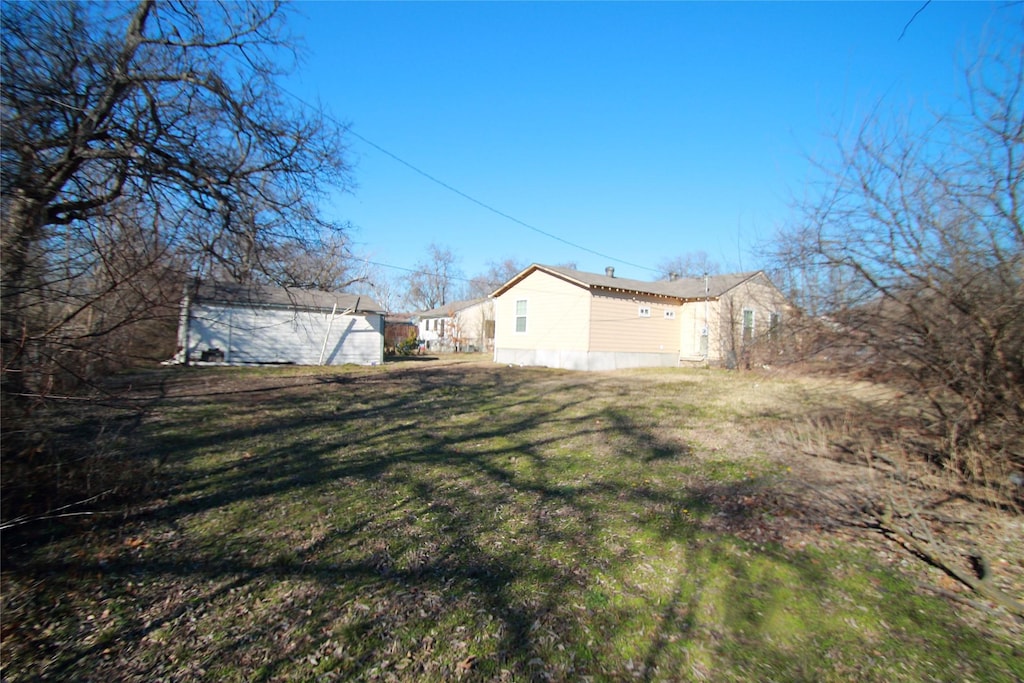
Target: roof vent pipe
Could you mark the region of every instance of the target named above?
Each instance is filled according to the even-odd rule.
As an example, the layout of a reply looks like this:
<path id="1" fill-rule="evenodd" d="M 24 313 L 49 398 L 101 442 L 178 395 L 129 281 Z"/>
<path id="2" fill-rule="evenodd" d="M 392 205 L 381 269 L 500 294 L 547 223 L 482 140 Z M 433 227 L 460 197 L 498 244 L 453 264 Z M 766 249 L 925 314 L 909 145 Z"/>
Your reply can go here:
<path id="1" fill-rule="evenodd" d="M 668 277 L 669 281 L 672 282 L 677 281 L 679 278 L 679 273 L 675 272 L 669 272 Z"/>
<path id="2" fill-rule="evenodd" d="M 608 265 L 605 269 L 606 276 L 612 278 L 614 278 L 614 267 Z"/>

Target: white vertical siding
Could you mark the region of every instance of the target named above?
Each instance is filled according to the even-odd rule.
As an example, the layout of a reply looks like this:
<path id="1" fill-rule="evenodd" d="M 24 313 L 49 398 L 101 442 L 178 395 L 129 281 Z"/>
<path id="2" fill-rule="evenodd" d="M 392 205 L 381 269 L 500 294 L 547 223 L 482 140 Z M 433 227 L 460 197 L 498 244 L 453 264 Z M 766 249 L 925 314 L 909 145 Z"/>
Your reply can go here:
<path id="1" fill-rule="evenodd" d="M 196 303 L 192 308 L 189 318 L 188 350 L 191 360 L 199 360 L 203 351 L 214 348 L 223 350 L 225 362 L 234 364 L 255 363 L 292 363 L 302 365 L 317 365 L 323 351 L 323 365 L 357 364 L 366 365 L 383 362 L 383 319 L 379 314 L 357 315 L 334 314 L 333 319 L 330 312 L 314 312 L 272 308 L 248 308 Z"/>

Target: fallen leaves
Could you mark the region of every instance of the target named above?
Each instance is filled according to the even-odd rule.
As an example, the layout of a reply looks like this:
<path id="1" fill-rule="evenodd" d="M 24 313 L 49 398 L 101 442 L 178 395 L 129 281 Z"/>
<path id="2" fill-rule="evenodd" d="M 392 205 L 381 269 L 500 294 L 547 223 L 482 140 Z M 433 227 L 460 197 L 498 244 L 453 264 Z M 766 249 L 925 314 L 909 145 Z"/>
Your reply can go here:
<path id="1" fill-rule="evenodd" d="M 455 668 L 456 674 L 462 676 L 469 672 L 473 667 L 474 663 L 477 661 L 477 657 L 473 655 L 470 655 L 458 663 Z"/>

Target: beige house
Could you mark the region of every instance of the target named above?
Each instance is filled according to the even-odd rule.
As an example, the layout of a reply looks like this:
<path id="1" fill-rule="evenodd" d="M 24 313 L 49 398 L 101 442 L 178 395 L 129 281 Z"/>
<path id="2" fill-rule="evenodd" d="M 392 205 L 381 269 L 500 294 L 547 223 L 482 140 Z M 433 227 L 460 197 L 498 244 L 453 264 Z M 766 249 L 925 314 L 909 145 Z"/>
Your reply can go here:
<path id="1" fill-rule="evenodd" d="M 767 352 L 778 344 L 787 304 L 782 294 L 761 271 L 654 282 L 617 278 L 612 267 L 602 275 L 534 263 L 493 293 L 495 326 L 494 361 L 504 363 L 587 370 L 664 366 L 697 363 L 735 366 L 749 361 L 754 352 Z"/>
<path id="2" fill-rule="evenodd" d="M 492 349 L 494 336 L 494 302 L 488 298 L 460 301 L 419 313 L 418 318 L 418 338 L 427 350 L 447 352 L 458 351 L 482 351 Z"/>

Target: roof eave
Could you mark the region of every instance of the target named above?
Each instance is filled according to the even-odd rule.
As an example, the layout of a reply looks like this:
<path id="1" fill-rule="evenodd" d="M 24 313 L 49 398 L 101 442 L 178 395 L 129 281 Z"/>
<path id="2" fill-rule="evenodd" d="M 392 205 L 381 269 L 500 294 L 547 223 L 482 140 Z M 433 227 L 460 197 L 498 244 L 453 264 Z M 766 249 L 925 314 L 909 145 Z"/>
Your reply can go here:
<path id="1" fill-rule="evenodd" d="M 594 285 L 582 285 L 591 290 L 596 290 L 605 291 L 628 294 L 635 294 L 650 297 L 680 301 L 686 300 L 682 297 L 676 295 L 654 292 L 632 288 L 623 288 L 611 287 L 604 285 L 592 284 Z"/>

